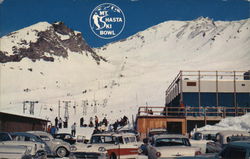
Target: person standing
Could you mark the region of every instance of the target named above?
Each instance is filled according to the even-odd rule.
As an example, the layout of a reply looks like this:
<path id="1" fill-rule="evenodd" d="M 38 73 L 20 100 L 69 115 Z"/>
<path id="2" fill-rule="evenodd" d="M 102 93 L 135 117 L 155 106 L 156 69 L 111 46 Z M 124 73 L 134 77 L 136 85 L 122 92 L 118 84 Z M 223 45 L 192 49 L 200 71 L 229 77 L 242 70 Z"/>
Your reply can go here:
<path id="1" fill-rule="evenodd" d="M 55 126 L 58 127 L 58 118 L 56 116 L 55 121 Z"/>
<path id="2" fill-rule="evenodd" d="M 60 130 L 62 127 L 62 121 L 61 116 L 58 121 L 58 126 Z"/>
<path id="3" fill-rule="evenodd" d="M 52 126 L 50 132 L 53 137 L 55 136 L 53 135 L 55 135 L 57 130 L 55 126 Z"/>
<path id="4" fill-rule="evenodd" d="M 83 127 L 84 123 L 84 118 L 82 116 L 80 119 L 80 127 Z"/>
<path id="5" fill-rule="evenodd" d="M 74 138 L 75 137 L 76 131 L 76 123 L 74 123 L 71 127 L 71 134 Z"/>
<path id="6" fill-rule="evenodd" d="M 95 116 L 95 126 L 97 129 L 99 121 L 97 116 Z"/>
<path id="7" fill-rule="evenodd" d="M 104 121 L 102 121 L 105 126 L 107 127 L 108 126 L 108 122 L 105 116 L 103 120 Z"/>

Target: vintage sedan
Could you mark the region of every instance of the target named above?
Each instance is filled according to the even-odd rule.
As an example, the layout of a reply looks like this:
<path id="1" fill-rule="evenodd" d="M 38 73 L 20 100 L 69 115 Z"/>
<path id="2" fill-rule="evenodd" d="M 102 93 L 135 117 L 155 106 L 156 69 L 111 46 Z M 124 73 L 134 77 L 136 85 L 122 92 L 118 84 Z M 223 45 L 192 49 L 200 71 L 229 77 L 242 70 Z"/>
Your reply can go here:
<path id="1" fill-rule="evenodd" d="M 206 145 L 206 152 L 209 153 L 217 153 L 221 151 L 225 145 L 227 145 L 230 141 L 231 143 L 231 138 L 235 136 L 237 137 L 238 136 L 250 136 L 249 132 L 245 131 L 238 131 L 228 130 L 224 130 L 226 131 L 221 131 L 216 134 L 216 140 L 215 138 L 214 142 L 208 142 Z"/>
<path id="2" fill-rule="evenodd" d="M 59 139 L 54 139 L 52 135 L 46 132 L 40 131 L 29 131 L 27 132 L 38 136 L 49 146 L 49 147 L 53 155 L 53 156 L 64 157 L 69 155 L 71 148 L 70 144 Z"/>
<path id="3" fill-rule="evenodd" d="M 57 133 L 59 134 L 55 134 L 54 137 L 56 139 L 60 139 L 72 145 L 76 143 L 76 139 L 70 134 L 66 133 Z"/>
<path id="4" fill-rule="evenodd" d="M 96 134 L 92 135 L 91 139 L 89 144 L 78 143 L 75 145 L 75 149 L 71 154 L 71 159 L 79 158 L 86 159 L 94 158 L 99 159 L 108 159 L 106 158 L 113 159 L 137 159 L 138 157 L 138 146 L 135 134 L 129 133 L 104 133 L 100 134 Z"/>
<path id="5" fill-rule="evenodd" d="M 199 147 L 201 148 L 201 153 L 206 153 L 206 145 L 208 142 L 212 142 L 216 137 L 216 134 L 220 131 L 218 130 L 202 130 L 204 131 L 199 131 L 195 132 L 190 140 L 189 140 L 192 146 Z"/>
<path id="6" fill-rule="evenodd" d="M 193 157 L 181 157 L 177 159 L 249 159 L 250 157 L 250 140 L 245 140 L 247 141 L 241 141 L 231 142 L 224 147 L 219 153 L 211 154 L 206 154 Z"/>
<path id="7" fill-rule="evenodd" d="M 25 138 L 21 136 L 12 136 L 8 133 L 4 132 L 1 132 L 0 135 L 1 136 L 0 138 L 5 140 L 0 141 L 0 145 L 11 146 L 9 145 L 18 146 L 26 146 L 29 152 L 32 156 L 33 158 L 40 159 L 45 159 L 47 158 L 47 154 L 45 148 L 45 144 L 39 142 L 33 141 L 29 141 L 25 140 Z M 7 140 L 8 139 L 10 140 Z"/>
<path id="8" fill-rule="evenodd" d="M 182 156 L 193 156 L 201 154 L 200 149 L 201 148 L 196 147 L 192 147 L 190 143 L 188 138 L 182 135 L 168 134 L 164 135 L 155 135 L 153 138 L 151 145 L 148 145 L 147 149 L 148 151 L 148 158 L 151 159 L 170 158 L 174 158 Z"/>
<path id="9" fill-rule="evenodd" d="M 1 145 L 0 143 L 0 158 L 3 159 L 32 159 L 32 157 L 28 149 L 27 150 L 27 146 L 11 145 Z"/>
<path id="10" fill-rule="evenodd" d="M 13 137 L 11 138 L 16 138 L 21 139 L 25 141 L 32 141 L 41 143 L 45 145 L 45 148 L 47 155 L 52 155 L 52 153 L 49 147 L 46 142 L 45 142 L 38 136 L 30 133 L 22 132 L 13 132 L 15 133 L 11 133 L 9 134 Z"/>

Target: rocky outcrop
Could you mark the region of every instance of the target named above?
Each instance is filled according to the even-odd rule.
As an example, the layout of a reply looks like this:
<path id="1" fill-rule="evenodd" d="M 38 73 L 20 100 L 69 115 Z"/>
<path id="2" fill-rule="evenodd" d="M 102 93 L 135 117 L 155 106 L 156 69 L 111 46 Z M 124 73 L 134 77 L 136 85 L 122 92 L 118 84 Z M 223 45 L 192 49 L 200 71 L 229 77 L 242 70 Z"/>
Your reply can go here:
<path id="1" fill-rule="evenodd" d="M 104 58 L 96 54 L 96 53 L 87 43 L 82 37 L 82 33 L 74 31 L 66 26 L 63 22 L 58 22 L 51 25 L 46 29 L 41 31 L 37 30 L 33 30 L 27 31 L 27 37 L 30 32 L 35 32 L 36 38 L 33 43 L 31 39 L 29 42 L 25 38 L 19 41 L 17 45 L 12 46 L 11 53 L 4 51 L 0 50 L 0 63 L 13 62 L 18 62 L 24 58 L 28 58 L 33 61 L 40 60 L 50 61 L 54 61 L 54 57 L 58 56 L 62 57 L 67 58 L 69 51 L 76 53 L 84 54 L 84 53 L 88 56 L 90 55 L 98 64 L 102 61 L 106 61 Z M 11 40 L 16 40 L 14 35 L 23 30 L 19 30 L 21 31 L 14 32 L 6 36 Z"/>

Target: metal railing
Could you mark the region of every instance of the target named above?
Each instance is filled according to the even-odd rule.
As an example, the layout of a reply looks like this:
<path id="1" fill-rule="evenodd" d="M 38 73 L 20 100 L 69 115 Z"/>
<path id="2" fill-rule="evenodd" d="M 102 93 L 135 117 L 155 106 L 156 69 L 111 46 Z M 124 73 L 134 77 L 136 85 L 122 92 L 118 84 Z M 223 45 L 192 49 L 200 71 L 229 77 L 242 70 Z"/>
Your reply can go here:
<path id="1" fill-rule="evenodd" d="M 149 107 L 147 106 L 143 106 L 138 108 L 138 116 L 157 116 L 176 117 L 189 117 L 187 116 L 198 117 L 206 116 L 209 117 L 220 117 L 224 118 L 230 116 L 240 116 L 245 114 L 249 112 L 250 114 L 250 107 L 236 107 L 238 108 L 232 107 L 210 107 L 212 106 L 206 107 L 165 107 L 153 106 Z"/>

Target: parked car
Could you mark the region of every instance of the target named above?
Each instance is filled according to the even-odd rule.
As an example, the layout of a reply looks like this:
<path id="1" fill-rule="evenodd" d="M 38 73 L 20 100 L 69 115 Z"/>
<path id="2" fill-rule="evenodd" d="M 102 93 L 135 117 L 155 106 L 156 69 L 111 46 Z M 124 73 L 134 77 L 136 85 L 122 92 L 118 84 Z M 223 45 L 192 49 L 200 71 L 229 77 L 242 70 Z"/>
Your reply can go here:
<path id="1" fill-rule="evenodd" d="M 53 155 L 53 156 L 64 157 L 69 155 L 70 153 L 70 148 L 71 150 L 70 144 L 66 142 L 59 139 L 54 139 L 52 135 L 46 132 L 40 131 L 29 131 L 27 132 L 38 136 L 49 146 L 49 147 Z"/>
<path id="2" fill-rule="evenodd" d="M 148 136 L 149 141 L 152 141 L 154 135 L 156 135 L 167 134 L 167 130 L 163 128 L 152 128 L 154 129 L 150 129 L 147 136 Z"/>
<path id="3" fill-rule="evenodd" d="M 13 145 L 6 145 L 0 144 L 0 158 L 5 159 L 32 159 L 32 157 L 30 153 L 27 148 L 27 146 Z"/>
<path id="4" fill-rule="evenodd" d="M 14 138 L 18 137 L 19 138 L 25 141 L 32 141 L 41 143 L 45 145 L 45 148 L 47 155 L 52 155 L 52 153 L 49 147 L 46 142 L 45 142 L 38 136 L 30 133 L 22 132 L 13 132 L 15 133 L 10 133 L 10 135 Z"/>
<path id="5" fill-rule="evenodd" d="M 241 141 L 231 142 L 224 147 L 223 150 L 216 154 L 209 154 L 201 155 L 193 157 L 181 157 L 177 159 L 249 159 L 250 157 L 250 140 L 245 140 L 247 141 Z"/>
<path id="6" fill-rule="evenodd" d="M 60 139 L 72 145 L 76 143 L 76 139 L 70 134 L 66 133 L 58 133 L 60 134 L 55 134 L 54 137 L 56 139 Z"/>
<path id="7" fill-rule="evenodd" d="M 28 150 L 32 156 L 33 158 L 40 159 L 45 159 L 47 158 L 47 154 L 45 148 L 45 144 L 39 142 L 33 141 L 26 141 L 25 138 L 18 136 L 14 136 L 12 137 L 9 133 L 5 132 L 6 133 L 2 132 L 1 134 L 0 132 L 1 137 L 0 138 L 9 139 L 11 140 L 0 141 L 1 146 L 2 145 L 6 145 L 6 146 L 10 145 L 21 146 L 26 146 Z"/>
<path id="8" fill-rule="evenodd" d="M 117 158 L 121 159 L 126 158 L 133 159 L 137 159 L 138 157 L 138 146 L 135 134 L 129 133 L 104 133 L 100 134 L 96 134 L 92 135 L 91 139 L 89 144 L 77 143 L 76 144 L 75 150 L 71 152 L 71 154 L 70 158 L 73 159 L 79 158 L 86 159 L 93 158 L 104 159 L 108 158 L 113 159 L 117 159 Z"/>
<path id="9" fill-rule="evenodd" d="M 173 158 L 183 156 L 193 156 L 201 154 L 200 149 L 201 148 L 193 147 L 192 147 L 190 143 L 188 138 L 182 135 L 168 134 L 164 134 L 162 135 L 157 135 L 153 136 L 153 139 L 151 145 L 148 145 L 147 152 L 148 150 L 148 158 L 151 159 L 169 158 Z"/>
<path id="10" fill-rule="evenodd" d="M 154 135 L 167 134 L 167 130 L 163 128 L 152 128 L 154 129 L 150 129 L 148 135 L 148 137 L 153 137 Z"/>
<path id="11" fill-rule="evenodd" d="M 221 151 L 224 146 L 228 144 L 231 140 L 231 137 L 234 136 L 250 136 L 249 132 L 245 131 L 236 131 L 229 130 L 225 131 L 220 131 L 220 132 L 216 134 L 216 140 L 215 138 L 214 142 L 208 142 L 206 145 L 206 152 L 209 153 L 217 153 Z"/>
<path id="12" fill-rule="evenodd" d="M 206 153 L 206 146 L 207 142 L 212 142 L 214 139 L 215 141 L 216 135 L 219 131 L 220 130 L 202 130 L 204 131 L 199 131 L 195 132 L 190 140 L 189 140 L 192 146 L 200 147 L 201 149 L 201 153 Z"/>

